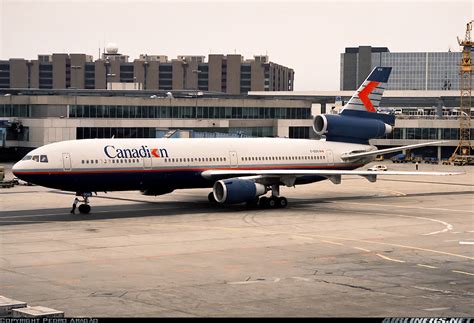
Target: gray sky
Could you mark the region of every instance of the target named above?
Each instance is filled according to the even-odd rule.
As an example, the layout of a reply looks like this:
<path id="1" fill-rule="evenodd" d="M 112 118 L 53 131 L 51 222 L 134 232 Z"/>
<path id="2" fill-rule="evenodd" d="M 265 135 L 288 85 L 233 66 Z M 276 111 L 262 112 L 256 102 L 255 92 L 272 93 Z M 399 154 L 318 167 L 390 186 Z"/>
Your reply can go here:
<path id="1" fill-rule="evenodd" d="M 257 54 L 268 54 L 271 61 L 293 68 L 295 72 L 295 90 L 339 90 L 340 56 L 345 47 L 362 45 L 385 46 L 393 52 L 424 51 L 459 51 L 455 36 L 464 36 L 466 23 L 474 18 L 473 1 L 305 1 L 215 1 L 83 1 L 79 0 L 47 1 L 0 0 L 0 59 L 19 58 L 35 59 L 38 54 L 48 54 L 56 52 L 85 53 L 98 57 L 99 48 L 110 42 L 116 43 L 121 53 L 129 55 L 132 60 L 142 53 L 167 55 L 170 59 L 182 54 L 206 56 L 210 53 L 240 53 L 247 59 Z"/>

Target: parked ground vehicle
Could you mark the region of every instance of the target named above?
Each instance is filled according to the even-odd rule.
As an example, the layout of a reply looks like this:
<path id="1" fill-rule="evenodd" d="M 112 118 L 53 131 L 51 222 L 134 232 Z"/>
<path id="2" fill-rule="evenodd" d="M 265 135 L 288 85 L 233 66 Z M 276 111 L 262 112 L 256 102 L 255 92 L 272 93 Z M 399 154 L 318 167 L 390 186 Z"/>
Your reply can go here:
<path id="1" fill-rule="evenodd" d="M 431 164 L 438 164 L 438 159 L 435 157 L 426 157 L 422 160 L 424 160 L 424 163 Z"/>
<path id="2" fill-rule="evenodd" d="M 370 171 L 386 171 L 388 170 L 387 166 L 383 165 L 375 165 L 367 169 Z"/>
<path id="3" fill-rule="evenodd" d="M 474 155 L 458 155 L 454 158 L 453 163 L 454 165 L 459 166 L 470 165 L 474 165 Z"/>

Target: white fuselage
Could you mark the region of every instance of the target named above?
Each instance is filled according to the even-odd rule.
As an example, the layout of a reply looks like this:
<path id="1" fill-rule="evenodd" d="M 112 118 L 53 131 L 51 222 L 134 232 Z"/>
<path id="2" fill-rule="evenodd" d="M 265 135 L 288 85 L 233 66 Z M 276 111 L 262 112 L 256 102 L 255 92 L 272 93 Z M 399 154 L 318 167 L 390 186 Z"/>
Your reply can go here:
<path id="1" fill-rule="evenodd" d="M 164 191 L 177 188 L 211 187 L 214 183 L 202 177 L 201 173 L 207 170 L 226 169 L 355 169 L 370 161 L 370 158 L 353 162 L 344 162 L 340 155 L 353 151 L 368 151 L 376 148 L 372 146 L 357 144 L 300 139 L 266 138 L 213 138 L 211 139 L 91 139 L 67 141 L 50 144 L 31 151 L 25 158 L 14 165 L 13 171 L 18 177 L 30 182 L 44 186 L 79 192 L 93 191 L 131 190 L 163 187 Z M 314 182 L 322 178 L 303 178 L 301 183 Z"/>

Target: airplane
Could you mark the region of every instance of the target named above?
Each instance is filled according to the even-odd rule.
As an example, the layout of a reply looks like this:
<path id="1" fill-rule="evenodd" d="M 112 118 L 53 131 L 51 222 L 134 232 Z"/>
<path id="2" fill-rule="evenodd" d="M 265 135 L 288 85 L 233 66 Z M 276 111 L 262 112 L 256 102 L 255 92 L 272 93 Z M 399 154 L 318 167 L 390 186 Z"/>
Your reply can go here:
<path id="1" fill-rule="evenodd" d="M 170 193 L 176 189 L 213 188 L 207 197 L 212 204 L 236 204 L 243 203 L 264 208 L 282 208 L 287 206 L 288 200 L 280 194 L 280 185 L 289 187 L 326 180 L 339 184 L 343 175 L 359 175 L 374 183 L 379 175 L 432 175 L 436 176 L 461 174 L 454 172 L 419 172 L 387 171 L 381 172 L 356 169 L 371 162 L 376 156 L 406 149 L 411 149 L 442 143 L 438 141 L 377 150 L 375 146 L 369 144 L 370 139 L 381 137 L 391 132 L 395 123 L 395 115 L 376 112 L 391 71 L 391 67 L 375 67 L 344 107 L 338 114 L 323 114 L 315 116 L 313 122 L 313 130 L 325 140 L 276 138 L 215 138 L 151 139 L 88 139 L 64 141 L 45 145 L 30 152 L 12 167 L 13 174 L 24 181 L 51 188 L 74 192 L 84 200 L 77 210 L 85 215 L 91 211 L 89 200 L 93 192 L 139 190 L 145 195 L 160 195 Z"/>

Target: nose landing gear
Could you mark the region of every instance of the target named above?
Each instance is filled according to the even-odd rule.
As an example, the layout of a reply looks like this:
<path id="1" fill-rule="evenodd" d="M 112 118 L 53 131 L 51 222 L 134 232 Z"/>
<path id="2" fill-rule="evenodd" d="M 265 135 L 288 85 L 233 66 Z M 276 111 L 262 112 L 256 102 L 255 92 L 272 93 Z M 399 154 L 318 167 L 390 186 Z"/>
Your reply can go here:
<path id="1" fill-rule="evenodd" d="M 91 209 L 91 207 L 89 204 L 89 197 L 93 196 L 91 192 L 87 192 L 83 193 L 79 192 L 75 194 L 77 195 L 76 196 L 81 196 L 83 199 L 83 204 L 80 204 L 78 208 L 79 212 L 82 214 L 86 214 L 90 213 Z M 73 212 L 75 208 L 75 204 L 80 201 L 77 197 L 76 198 L 74 202 Z"/>

